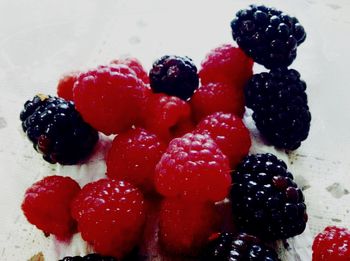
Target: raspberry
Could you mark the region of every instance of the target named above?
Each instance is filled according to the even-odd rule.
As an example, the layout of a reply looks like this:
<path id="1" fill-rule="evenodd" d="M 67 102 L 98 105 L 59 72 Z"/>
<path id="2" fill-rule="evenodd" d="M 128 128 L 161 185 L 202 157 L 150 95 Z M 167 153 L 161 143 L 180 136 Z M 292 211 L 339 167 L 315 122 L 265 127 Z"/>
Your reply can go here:
<path id="1" fill-rule="evenodd" d="M 82 114 L 83 118 L 95 128 L 107 135 L 121 132 L 129 128 L 137 121 L 138 113 L 142 106 L 143 99 L 145 99 L 147 89 L 143 83 L 136 76 L 135 72 L 125 65 L 119 64 L 114 64 L 109 66 L 101 66 L 81 74 L 74 86 L 74 99 L 78 111 Z"/>
<path id="2" fill-rule="evenodd" d="M 217 212 L 213 203 L 188 204 L 188 202 L 177 199 L 165 199 L 162 203 L 160 213 L 159 235 L 161 246 L 168 252 L 180 255 L 193 256 L 198 254 L 202 248 L 206 245 L 211 234 L 218 231 L 220 222 L 219 214 Z"/>
<path id="3" fill-rule="evenodd" d="M 204 117 L 211 114 L 219 111 L 224 112 L 232 113 L 240 117 L 242 117 L 245 110 L 245 106 L 244 95 L 243 89 L 223 83 L 210 83 L 201 86 L 194 94 L 190 101 L 191 106 L 194 119 L 198 122 Z"/>
<path id="4" fill-rule="evenodd" d="M 90 243 L 98 253 L 115 257 L 120 258 L 129 252 L 136 245 L 141 234 L 145 218 L 145 213 L 144 200 L 142 194 L 137 188 L 126 182 L 106 179 L 102 179 L 95 182 L 90 183 L 83 187 L 81 191 L 72 203 L 72 214 L 78 224 L 78 228 L 81 233 L 83 239 Z"/>
<path id="5" fill-rule="evenodd" d="M 174 96 L 170 96 L 163 94 L 150 94 L 147 100 L 142 112 L 143 124 L 146 129 L 156 134 L 164 140 L 168 140 L 179 132 L 179 129 L 188 129 L 191 127 L 189 121 L 191 112 L 189 104 L 179 98 Z"/>
<path id="6" fill-rule="evenodd" d="M 176 96 L 184 100 L 186 100 L 193 95 L 193 93 L 198 87 L 199 81 L 197 73 L 197 69 L 191 59 L 187 57 L 183 57 L 172 55 L 166 55 L 155 61 L 152 68 L 149 73 L 150 83 L 152 90 L 156 93 L 161 92 L 172 96 Z"/>
<path id="7" fill-rule="evenodd" d="M 201 69 L 199 73 L 200 78 L 203 85 L 210 83 L 216 83 L 216 82 L 229 84 L 227 85 L 238 87 L 238 89 L 243 88 L 245 84 L 252 74 L 253 60 L 246 56 L 242 50 L 229 44 L 224 44 L 210 51 L 202 62 L 201 65 Z"/>
<path id="8" fill-rule="evenodd" d="M 197 126 L 195 133 L 204 133 L 210 135 L 211 137 L 217 144 L 221 150 L 228 158 L 230 162 L 231 167 L 235 168 L 238 163 L 248 154 L 251 144 L 251 140 L 250 136 L 249 131 L 246 127 L 241 119 L 232 114 L 228 113 L 217 112 L 204 118 Z"/>
<path id="9" fill-rule="evenodd" d="M 277 254 L 274 249 L 266 246 L 256 237 L 243 233 L 235 235 L 231 233 L 222 233 L 213 238 L 209 244 L 201 259 L 203 261 L 247 261 L 245 260 L 254 261 L 258 261 L 262 260 L 269 261 L 280 261 Z"/>
<path id="10" fill-rule="evenodd" d="M 278 68 L 266 73 L 255 74 L 248 83 L 245 90 L 246 101 L 246 105 L 254 111 L 253 117 L 260 132 L 267 140 L 277 147 L 289 150 L 294 150 L 298 148 L 308 135 L 310 127 L 311 116 L 307 102 L 306 83 L 300 79 L 300 75 L 295 69 L 290 69 Z"/>
<path id="11" fill-rule="evenodd" d="M 267 240 L 286 239 L 301 234 L 305 229 L 307 220 L 306 207 L 303 194 L 296 184 L 293 180 L 293 175 L 287 169 L 286 164 L 275 156 L 267 153 L 247 156 L 232 174 L 233 184 L 231 188 L 231 199 L 233 210 L 233 214 L 237 222 L 237 227 L 242 230 Z"/>
<path id="12" fill-rule="evenodd" d="M 59 81 L 57 88 L 57 95 L 62 98 L 69 101 L 73 101 L 73 87 L 79 75 L 79 72 L 73 71 L 62 76 Z"/>
<path id="13" fill-rule="evenodd" d="M 70 256 L 65 257 L 61 260 L 59 261 L 118 261 L 115 258 L 106 256 L 102 256 L 98 254 L 89 254 L 83 257 L 79 256 L 69 257 Z"/>
<path id="14" fill-rule="evenodd" d="M 233 38 L 244 51 L 248 55 L 253 58 L 255 62 L 259 63 L 270 69 L 282 66 L 289 66 L 297 56 L 297 46 L 304 42 L 306 35 L 303 27 L 295 17 L 291 17 L 284 13 L 273 8 L 262 6 L 250 5 L 247 9 L 238 11 L 235 18 L 231 21 L 232 34 Z"/>
<path id="15" fill-rule="evenodd" d="M 49 176 L 35 183 L 29 188 L 26 190 L 23 202 L 22 203 L 22 209 L 24 214 L 29 222 L 41 230 L 46 234 L 52 234 L 63 240 L 69 238 L 76 230 L 76 223 L 71 216 L 70 207 L 73 200 L 80 190 L 78 183 L 69 177 L 53 176 Z"/>
<path id="16" fill-rule="evenodd" d="M 113 141 L 111 149 L 109 151 L 106 162 L 107 164 L 107 176 L 110 178 L 128 181 L 146 191 L 150 191 L 154 190 L 154 173 L 156 164 L 157 164 L 166 148 L 165 144 L 155 135 L 141 128 L 132 129 L 115 137 Z"/>
<path id="17" fill-rule="evenodd" d="M 111 63 L 118 64 L 122 64 L 126 65 L 135 72 L 136 76 L 146 84 L 149 84 L 149 78 L 147 73 L 143 67 L 141 63 L 138 59 L 130 57 L 123 59 L 117 59 L 112 61 Z"/>
<path id="18" fill-rule="evenodd" d="M 229 170 L 230 170 L 228 159 L 221 151 L 213 140 L 207 135 L 188 133 L 182 137 L 173 139 L 156 167 L 156 187 L 159 193 L 168 197 L 175 197 L 179 196 L 192 201 L 211 201 L 213 202 L 222 200 L 226 197 L 231 181 Z"/>
<path id="19" fill-rule="evenodd" d="M 84 122 L 81 116 L 76 110 L 73 102 L 64 100 L 62 98 L 46 96 L 41 94 L 35 96 L 33 99 L 26 102 L 20 116 L 23 130 L 33 144 L 34 148 L 43 155 L 44 160 L 50 163 L 57 163 L 68 165 L 75 164 L 84 159 L 91 153 L 98 139 L 98 132 L 85 122 Z"/>
<path id="20" fill-rule="evenodd" d="M 312 246 L 313 254 L 312 261 L 346 261 L 350 260 L 350 231 L 346 229 L 333 226 L 330 226 L 325 228 L 323 232 L 318 234 L 315 238 Z"/>

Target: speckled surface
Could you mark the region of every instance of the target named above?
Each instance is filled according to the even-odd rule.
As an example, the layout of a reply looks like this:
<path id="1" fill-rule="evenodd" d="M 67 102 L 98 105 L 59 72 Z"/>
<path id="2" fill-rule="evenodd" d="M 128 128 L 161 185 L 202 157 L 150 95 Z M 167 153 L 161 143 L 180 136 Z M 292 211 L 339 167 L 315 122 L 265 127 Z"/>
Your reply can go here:
<path id="1" fill-rule="evenodd" d="M 153 60 L 164 54 L 189 55 L 198 65 L 208 50 L 222 43 L 231 42 L 229 23 L 234 13 L 252 2 L 244 0 L 199 1 L 170 1 L 152 0 L 148 1 L 82 0 L 69 1 L 19 0 L 1 0 L 0 5 L 0 171 L 2 176 L 0 187 L 0 211 L 1 215 L 0 232 L 0 260 L 24 260 L 46 247 L 43 235 L 26 222 L 20 211 L 20 205 L 25 189 L 41 177 L 56 172 L 56 166 L 47 164 L 35 153 L 21 132 L 18 116 L 23 102 L 38 92 L 54 94 L 57 81 L 62 73 L 106 63 L 117 57 L 129 54 L 137 57 L 149 68 Z M 350 56 L 348 49 L 348 40 L 350 33 L 350 2 L 346 0 L 301 0 L 285 1 L 271 0 L 264 3 L 279 8 L 298 17 L 308 32 L 308 39 L 298 50 L 298 56 L 292 67 L 298 69 L 308 85 L 309 102 L 313 116 L 312 127 L 308 140 L 296 151 L 290 155 L 291 169 L 300 185 L 304 188 L 310 219 L 309 223 L 312 235 L 318 232 L 325 226 L 331 224 L 350 227 L 349 203 L 350 179 L 350 111 L 348 79 L 348 63 Z M 257 66 L 256 71 L 263 70 Z"/>

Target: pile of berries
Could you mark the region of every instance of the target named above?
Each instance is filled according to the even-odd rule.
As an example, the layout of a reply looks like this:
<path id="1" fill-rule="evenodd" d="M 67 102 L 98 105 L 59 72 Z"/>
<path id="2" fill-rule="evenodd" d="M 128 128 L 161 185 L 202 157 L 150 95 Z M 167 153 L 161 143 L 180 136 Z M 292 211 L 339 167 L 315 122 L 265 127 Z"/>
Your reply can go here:
<path id="1" fill-rule="evenodd" d="M 26 191 L 22 209 L 29 222 L 35 225 L 47 235 L 51 234 L 64 241 L 77 231 L 99 253 L 81 257 L 66 257 L 61 260 L 120 260 L 137 247 L 143 237 L 148 203 L 156 197 L 162 197 L 159 209 L 159 244 L 168 252 L 183 256 L 200 256 L 204 253 L 212 260 L 279 260 L 274 250 L 264 245 L 261 240 L 285 239 L 302 233 L 306 227 L 307 217 L 303 194 L 294 181 L 285 163 L 271 154 L 248 155 L 251 145 L 250 134 L 242 119 L 246 105 L 254 110 L 253 118 L 262 135 L 271 143 L 284 149 L 296 149 L 308 134 L 311 117 L 307 106 L 306 87 L 297 71 L 286 68 L 296 57 L 296 47 L 304 41 L 306 35 L 298 20 L 274 9 L 261 6 L 252 6 L 245 10 L 241 10 L 231 24 L 233 36 L 240 48 L 225 44 L 210 51 L 203 61 L 199 70 L 190 58 L 167 54 L 156 61 L 148 74 L 139 61 L 133 58 L 115 60 L 108 64 L 83 72 L 73 72 L 62 77 L 57 88 L 58 97 L 39 95 L 26 102 L 20 116 L 24 131 L 34 146 L 48 163 L 73 164 L 83 162 L 92 154 L 99 134 L 110 135 L 111 146 L 106 156 L 106 177 L 81 187 L 70 177 L 49 176 L 36 183 Z M 218 211 L 218 204 L 229 197 L 232 203 L 233 222 L 239 230 L 238 234 L 222 233 L 222 218 Z M 267 73 L 253 75 L 253 61 L 274 69 Z M 326 248 L 317 244 L 314 249 Z"/>

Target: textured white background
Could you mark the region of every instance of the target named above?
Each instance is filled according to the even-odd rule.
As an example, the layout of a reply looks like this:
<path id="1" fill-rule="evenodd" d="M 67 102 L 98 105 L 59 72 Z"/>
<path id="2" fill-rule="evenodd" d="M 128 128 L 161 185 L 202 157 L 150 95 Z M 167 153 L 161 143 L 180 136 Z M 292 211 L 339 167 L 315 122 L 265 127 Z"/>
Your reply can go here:
<path id="1" fill-rule="evenodd" d="M 41 177 L 53 173 L 56 167 L 43 162 L 22 135 L 18 115 L 24 102 L 38 92 L 54 94 L 58 78 L 64 72 L 104 64 L 117 57 L 128 54 L 139 58 L 148 69 L 154 60 L 164 54 L 189 55 L 199 65 L 205 54 L 212 48 L 222 43 L 232 42 L 229 23 L 235 12 L 251 3 L 245 0 L 195 1 L 173 1 L 151 0 L 147 1 L 89 0 L 62 0 L 58 1 L 30 0 L 0 0 L 0 7 L 0 216 L 0 260 L 24 260 L 45 247 L 45 240 L 41 233 L 26 223 L 20 211 L 20 205 L 25 189 Z M 308 140 L 291 156 L 293 162 L 292 169 L 298 181 L 304 188 L 310 216 L 310 225 L 313 234 L 330 224 L 350 226 L 349 204 L 350 196 L 350 139 L 349 67 L 350 1 L 344 0 L 272 0 L 255 2 L 277 7 L 299 18 L 308 33 L 307 41 L 298 49 L 298 56 L 292 67 L 298 69 L 308 84 L 309 102 L 313 116 L 312 127 Z"/>

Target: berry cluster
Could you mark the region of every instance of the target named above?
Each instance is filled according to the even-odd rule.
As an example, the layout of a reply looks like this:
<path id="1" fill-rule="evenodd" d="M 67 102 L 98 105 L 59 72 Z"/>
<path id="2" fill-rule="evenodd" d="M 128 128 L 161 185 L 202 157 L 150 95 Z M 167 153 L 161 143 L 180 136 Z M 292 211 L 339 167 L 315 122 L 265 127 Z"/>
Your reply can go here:
<path id="1" fill-rule="evenodd" d="M 46 177 L 27 190 L 21 207 L 29 222 L 45 232 L 65 240 L 78 230 L 84 240 L 91 244 L 98 253 L 82 257 L 66 257 L 62 260 L 111 260 L 127 256 L 139 243 L 147 217 L 146 201 L 143 192 L 151 200 L 155 194 L 163 196 L 159 212 L 159 241 L 164 250 L 179 255 L 200 255 L 206 245 L 210 260 L 278 260 L 277 254 L 254 236 L 269 240 L 284 239 L 302 233 L 305 228 L 307 217 L 303 194 L 294 181 L 285 163 L 270 154 L 248 155 L 252 143 L 249 132 L 242 120 L 246 105 L 254 110 L 254 119 L 259 130 L 275 146 L 295 150 L 308 135 L 311 117 L 307 107 L 306 86 L 296 71 L 283 68 L 294 60 L 297 46 L 305 39 L 305 33 L 296 19 L 270 8 L 253 6 L 240 12 L 232 23 L 233 35 L 242 49 L 226 44 L 211 50 L 202 62 L 199 73 L 191 58 L 172 55 L 166 55 L 155 61 L 148 75 L 137 58 L 116 59 L 109 64 L 85 71 L 69 73 L 60 79 L 57 88 L 58 97 L 38 95 L 26 103 L 20 116 L 24 130 L 36 149 L 44 155 L 44 159 L 51 163 L 76 164 L 92 153 L 100 132 L 106 135 L 115 134 L 106 157 L 107 177 L 81 187 L 73 179 L 56 176 Z M 213 241 L 209 241 L 221 228 L 221 220 L 216 204 L 230 196 L 237 228 L 252 235 L 242 233 L 235 235 L 224 233 Z M 253 75 L 253 61 L 274 69 L 269 73 Z M 275 46 L 288 46 L 279 50 Z"/>
<path id="2" fill-rule="evenodd" d="M 289 150 L 295 150 L 300 146 L 302 141 L 306 139 L 309 133 L 311 117 L 307 102 L 306 89 L 306 85 L 304 81 L 300 80 L 300 74 L 295 70 L 287 68 L 293 61 L 296 57 L 297 47 L 306 39 L 306 34 L 303 27 L 295 17 L 291 17 L 281 11 L 263 6 L 250 5 L 247 9 L 238 11 L 231 24 L 233 38 L 242 49 L 248 56 L 252 57 L 255 62 L 259 63 L 272 70 L 268 73 L 255 74 L 249 81 L 245 90 L 246 106 L 250 108 L 254 111 L 253 117 L 260 132 L 269 142 L 278 147 Z"/>

